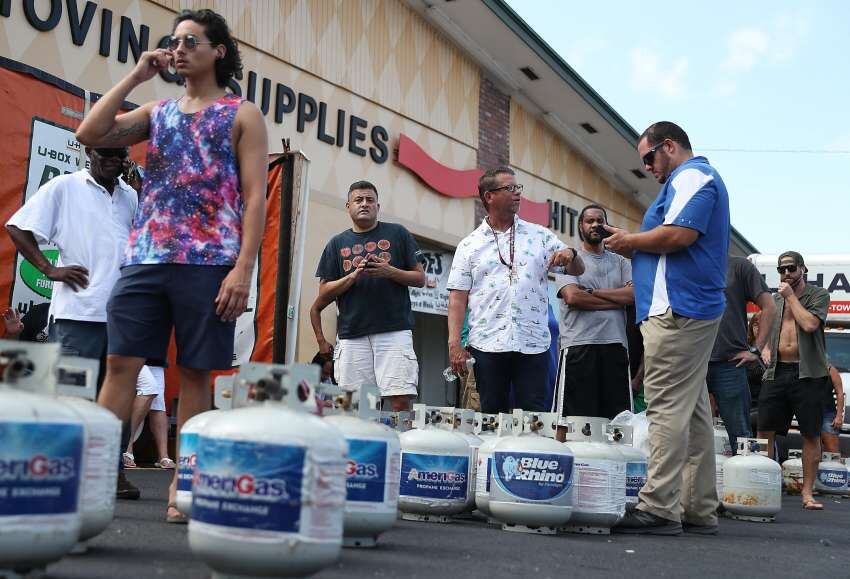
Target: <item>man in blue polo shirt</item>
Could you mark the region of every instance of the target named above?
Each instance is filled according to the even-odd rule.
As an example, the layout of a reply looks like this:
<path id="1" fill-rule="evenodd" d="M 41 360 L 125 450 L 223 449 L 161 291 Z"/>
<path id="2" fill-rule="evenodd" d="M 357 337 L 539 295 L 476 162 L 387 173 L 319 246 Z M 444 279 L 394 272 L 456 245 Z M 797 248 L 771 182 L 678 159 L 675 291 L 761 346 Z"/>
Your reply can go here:
<path id="1" fill-rule="evenodd" d="M 644 383 L 651 450 L 647 482 L 641 491 L 637 508 L 629 513 L 615 529 L 620 532 L 671 535 L 686 533 L 717 534 L 716 497 L 712 423 L 706 380 L 708 362 L 724 309 L 730 223 L 727 191 L 721 178 L 705 157 L 694 157 L 687 134 L 674 123 L 661 122 L 651 125 L 639 138 L 637 149 L 645 167 L 663 187 L 646 213 L 639 234 L 608 227 L 613 234 L 605 243 L 608 249 L 631 258 L 637 317 L 644 340 Z"/>

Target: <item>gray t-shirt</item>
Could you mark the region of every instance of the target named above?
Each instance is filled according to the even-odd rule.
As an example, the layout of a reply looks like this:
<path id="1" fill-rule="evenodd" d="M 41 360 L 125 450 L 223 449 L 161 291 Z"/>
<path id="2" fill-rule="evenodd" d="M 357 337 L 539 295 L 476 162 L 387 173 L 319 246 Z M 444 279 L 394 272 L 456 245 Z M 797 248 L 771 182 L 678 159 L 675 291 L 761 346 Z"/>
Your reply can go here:
<path id="1" fill-rule="evenodd" d="M 578 345 L 620 343 L 627 348 L 625 309 L 589 311 L 571 308 L 560 299 L 560 348 Z M 558 276 L 558 291 L 568 285 L 575 284 L 586 288 L 601 289 L 615 289 L 623 287 L 632 280 L 631 261 L 606 250 L 600 255 L 579 249 L 578 252 L 585 264 L 585 272 L 579 276 Z"/>
<path id="2" fill-rule="evenodd" d="M 711 355 L 711 361 L 728 361 L 738 353 L 748 349 L 746 302 L 755 302 L 762 293 L 770 291 L 761 275 L 755 266 L 744 257 L 729 257 L 727 267 L 725 297 L 726 295 L 726 306 Z"/>

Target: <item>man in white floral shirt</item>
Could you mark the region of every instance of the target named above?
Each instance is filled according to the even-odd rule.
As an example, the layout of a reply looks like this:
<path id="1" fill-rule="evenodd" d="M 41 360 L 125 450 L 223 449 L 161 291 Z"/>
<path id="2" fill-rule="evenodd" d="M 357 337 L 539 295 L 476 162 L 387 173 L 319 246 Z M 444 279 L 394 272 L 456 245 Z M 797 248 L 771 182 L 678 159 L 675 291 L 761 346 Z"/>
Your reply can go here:
<path id="1" fill-rule="evenodd" d="M 517 183 L 514 171 L 506 166 L 487 171 L 479 180 L 479 194 L 488 213 L 481 225 L 460 243 L 455 253 L 447 286 L 449 290 L 448 326 L 450 361 L 456 373 L 466 374 L 466 359 L 475 358 L 474 371 L 483 413 L 510 412 L 510 389 L 513 384 L 515 406 L 524 410 L 543 411 L 548 379 L 546 358 L 550 344 L 547 314 L 548 309 L 547 274 L 550 269 L 565 267 L 569 275 L 581 275 L 584 271 L 584 265 L 574 249 L 567 246 L 548 229 L 517 218 L 523 186 Z M 467 350 L 461 346 L 461 331 L 467 306 L 469 310 L 469 336 Z"/>

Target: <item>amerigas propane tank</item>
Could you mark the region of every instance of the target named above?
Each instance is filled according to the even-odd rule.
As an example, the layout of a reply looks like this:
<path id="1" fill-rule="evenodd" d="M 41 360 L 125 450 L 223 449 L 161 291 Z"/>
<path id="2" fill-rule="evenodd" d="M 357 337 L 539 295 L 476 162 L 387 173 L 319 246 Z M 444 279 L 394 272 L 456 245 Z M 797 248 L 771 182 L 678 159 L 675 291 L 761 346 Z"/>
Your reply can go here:
<path id="1" fill-rule="evenodd" d="M 356 400 L 344 397 L 336 402 L 333 413 L 324 419 L 342 432 L 348 443 L 346 498 L 343 526 L 344 530 L 344 547 L 374 547 L 380 534 L 392 527 L 397 517 L 400 458 L 400 443 L 398 434 L 380 421 L 380 411 L 376 408 L 381 399 L 377 386 L 362 385 L 358 391 Z"/>
<path id="2" fill-rule="evenodd" d="M 726 510 L 726 515 L 736 519 L 764 522 L 770 522 L 781 509 L 781 493 L 782 467 L 766 456 L 766 451 L 760 452 L 760 448 L 766 448 L 767 441 L 762 439 L 737 438 L 737 454 L 726 461 L 724 465 L 724 491 L 721 501 Z"/>
<path id="3" fill-rule="evenodd" d="M 615 446 L 606 442 L 608 419 L 595 417 L 568 416 L 567 421 L 573 424 L 573 431 L 566 434 L 566 445 L 574 455 L 573 496 L 573 514 L 568 526 L 563 527 L 563 531 L 584 533 L 609 534 L 611 528 L 621 519 L 625 512 L 626 496 L 625 481 L 626 459 Z"/>
<path id="4" fill-rule="evenodd" d="M 788 459 L 782 463 L 783 484 L 785 492 L 789 494 L 800 494 L 803 486 L 803 476 L 802 451 L 798 449 L 788 451 Z"/>
<path id="5" fill-rule="evenodd" d="M 626 495 L 626 503 L 638 504 L 639 493 L 646 482 L 648 469 L 648 458 L 644 452 L 632 446 L 633 428 L 627 425 L 612 425 L 608 425 L 609 437 L 626 461 L 625 481 Z"/>
<path id="6" fill-rule="evenodd" d="M 572 514 L 572 493 L 573 455 L 565 445 L 554 440 L 558 418 L 557 413 L 535 413 L 515 410 L 513 428 L 519 435 L 500 438 L 496 443 L 493 452 L 489 506 L 494 518 L 502 522 L 504 530 L 545 534 L 555 534 L 558 528 L 568 522 Z"/>
<path id="7" fill-rule="evenodd" d="M 489 506 L 491 483 L 492 457 L 495 446 L 501 438 L 512 436 L 513 428 L 513 415 L 508 413 L 501 413 L 497 415 L 485 415 L 482 419 L 482 432 L 481 436 L 484 440 L 478 451 L 475 486 L 475 500 L 477 509 L 485 516 L 492 518 L 492 513 Z M 490 431 L 494 434 L 484 434 Z"/>
<path id="8" fill-rule="evenodd" d="M 85 427 L 79 416 L 67 403 L 58 400 L 52 395 L 56 387 L 56 364 L 59 357 L 59 345 L 0 341 L 0 468 L 0 577 L 6 569 L 22 572 L 43 567 L 67 554 L 77 542 L 83 525 L 79 506 L 84 469 Z M 117 450 L 113 457 L 117 463 Z"/>
<path id="9" fill-rule="evenodd" d="M 462 409 L 454 408 L 454 428 L 455 432 L 464 438 L 470 446 L 471 453 L 470 457 L 469 486 L 467 494 L 467 501 L 466 510 L 472 512 L 475 508 L 475 494 L 472 490 L 473 481 L 477 481 L 477 467 L 478 451 L 484 440 L 473 432 L 475 425 L 475 411 L 468 409 Z"/>
<path id="10" fill-rule="evenodd" d="M 415 419 L 413 429 L 401 434 L 401 465 L 400 490 L 398 507 L 403 519 L 434 522 L 448 522 L 450 516 L 463 512 L 466 508 L 469 489 L 469 477 L 471 450 L 467 441 L 453 431 L 453 412 L 441 412 L 437 409 L 427 408 L 423 405 L 414 405 Z"/>
<path id="11" fill-rule="evenodd" d="M 309 575 L 334 562 L 340 554 L 345 493 L 345 468 L 346 443 L 338 428 L 307 412 L 311 405 L 315 408 L 312 385 L 318 382 L 318 367 L 306 365 L 279 366 L 254 363 L 243 365 L 234 382 L 234 410 L 223 412 L 210 420 L 199 436 L 192 502 L 192 517 L 189 523 L 189 543 L 191 551 L 214 570 L 213 577 L 236 576 L 288 577 Z"/>
<path id="12" fill-rule="evenodd" d="M 817 473 L 814 484 L 814 489 L 819 492 L 824 494 L 843 495 L 847 494 L 848 488 L 848 474 L 846 466 L 842 463 L 840 453 L 835 453 L 823 452 L 820 464 L 819 462 Z"/>

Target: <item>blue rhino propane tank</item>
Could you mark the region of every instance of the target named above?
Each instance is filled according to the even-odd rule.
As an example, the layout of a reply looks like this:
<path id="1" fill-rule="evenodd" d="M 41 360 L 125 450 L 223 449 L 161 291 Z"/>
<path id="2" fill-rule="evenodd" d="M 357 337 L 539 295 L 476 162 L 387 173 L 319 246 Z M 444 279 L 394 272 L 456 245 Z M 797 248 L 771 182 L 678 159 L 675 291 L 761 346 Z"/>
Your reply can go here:
<path id="1" fill-rule="evenodd" d="M 345 397 L 325 420 L 342 432 L 348 444 L 347 480 L 346 487 L 347 492 L 343 522 L 344 534 L 343 545 L 347 547 L 375 547 L 380 534 L 393 526 L 397 517 L 400 459 L 400 441 L 397 433 L 381 422 L 380 412 L 377 408 L 381 400 L 377 385 L 362 385 L 359 390 L 354 401 Z"/>
<path id="2" fill-rule="evenodd" d="M 633 428 L 628 425 L 617 425 L 611 424 L 608 428 L 610 438 L 626 461 L 625 483 L 626 493 L 626 503 L 637 504 L 639 493 L 647 480 L 648 458 L 644 452 L 632 446 L 633 434 Z"/>
<path id="3" fill-rule="evenodd" d="M 35 344 L 4 340 L 0 342 L 0 480 L 0 577 L 7 571 L 26 572 L 33 569 L 39 569 L 67 554 L 77 543 L 82 527 L 82 515 L 79 508 L 85 464 L 84 456 L 86 441 L 85 426 L 78 413 L 65 402 L 56 399 L 56 369 L 59 353 L 59 344 Z M 118 462 L 117 450 L 112 459 Z"/>
<path id="4" fill-rule="evenodd" d="M 503 523 L 503 530 L 544 534 L 555 534 L 558 528 L 568 522 L 572 514 L 572 490 L 573 456 L 569 448 L 554 439 L 558 420 L 557 413 L 538 413 L 515 410 L 513 424 L 514 436 L 500 438 L 494 447 L 491 468 L 491 481 L 489 507 L 494 518 Z"/>
<path id="5" fill-rule="evenodd" d="M 562 527 L 562 531 L 593 534 L 609 534 L 611 528 L 625 515 L 626 495 L 625 473 L 626 469 L 626 460 L 622 453 L 613 445 L 607 442 L 608 419 L 597 417 L 570 416 L 566 418 L 574 427 L 566 433 L 566 446 L 574 453 L 573 512 L 569 525 Z"/>
<path id="6" fill-rule="evenodd" d="M 848 491 L 848 472 L 846 467 L 841 461 L 841 457 L 840 453 L 836 453 L 824 452 L 820 463 L 819 463 L 814 485 L 814 489 L 822 494 L 845 495 Z"/>
<path id="7" fill-rule="evenodd" d="M 482 431 L 481 437 L 485 439 L 478 450 L 475 485 L 475 497 L 476 507 L 485 517 L 492 518 L 492 513 L 489 506 L 491 483 L 492 457 L 495 446 L 500 439 L 513 434 L 513 415 L 509 413 L 502 413 L 495 415 L 483 415 L 481 427 Z M 488 432 L 493 434 L 484 434 Z"/>
<path id="8" fill-rule="evenodd" d="M 316 408 L 312 385 L 318 383 L 318 367 L 307 365 L 283 366 L 251 363 L 242 366 L 234 381 L 233 408 L 211 419 L 199 436 L 192 499 L 192 517 L 189 523 L 189 543 L 192 553 L 213 569 L 213 577 L 288 577 L 309 575 L 333 563 L 340 555 L 345 494 L 346 442 L 341 432 L 324 420 L 308 413 Z"/>
<path id="9" fill-rule="evenodd" d="M 751 439 L 740 437 L 737 440 L 737 454 L 726 461 L 723 468 L 724 478 L 724 492 L 721 500 L 727 516 L 735 519 L 762 522 L 770 522 L 775 520 L 775 516 L 781 509 L 782 468 L 779 464 L 767 457 L 766 447 L 768 442 L 763 439 Z"/>
<path id="10" fill-rule="evenodd" d="M 403 519 L 430 522 L 450 522 L 450 516 L 463 512 L 466 508 L 470 485 L 469 478 L 471 454 L 469 443 L 461 436 L 453 431 L 454 414 L 450 412 L 414 404 L 414 428 L 401 434 L 401 466 L 399 508 Z"/>
<path id="11" fill-rule="evenodd" d="M 472 512 L 475 508 L 475 494 L 473 491 L 474 480 L 476 482 L 478 451 L 484 440 L 474 433 L 475 425 L 475 411 L 468 409 L 462 409 L 454 408 L 454 428 L 455 432 L 465 438 L 469 445 L 471 450 L 469 480 L 469 488 L 467 494 L 467 506 L 466 510 Z"/>

